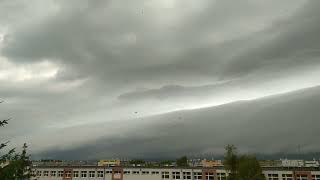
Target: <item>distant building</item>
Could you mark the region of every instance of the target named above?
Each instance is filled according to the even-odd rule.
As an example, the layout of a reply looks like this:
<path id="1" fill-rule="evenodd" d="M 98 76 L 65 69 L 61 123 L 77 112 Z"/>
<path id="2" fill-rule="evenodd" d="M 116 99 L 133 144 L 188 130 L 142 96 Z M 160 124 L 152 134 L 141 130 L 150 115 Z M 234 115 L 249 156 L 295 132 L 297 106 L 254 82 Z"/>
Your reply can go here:
<path id="1" fill-rule="evenodd" d="M 319 167 L 319 161 L 316 161 L 315 159 L 311 161 L 305 161 L 304 164 L 305 167 Z"/>
<path id="2" fill-rule="evenodd" d="M 260 160 L 259 163 L 261 167 L 280 167 L 282 166 L 282 162 L 279 160 Z"/>
<path id="3" fill-rule="evenodd" d="M 205 159 L 201 161 L 202 168 L 203 167 L 222 167 L 223 165 L 221 160 L 207 160 Z"/>
<path id="4" fill-rule="evenodd" d="M 281 161 L 281 166 L 284 167 L 304 167 L 304 161 L 302 160 L 294 160 L 283 159 L 279 160 Z"/>
<path id="5" fill-rule="evenodd" d="M 110 160 L 101 160 L 98 162 L 98 166 L 102 166 L 113 167 L 119 166 L 121 165 L 121 161 L 117 159 L 114 159 Z"/>
<path id="6" fill-rule="evenodd" d="M 188 163 L 190 167 L 202 167 L 201 160 L 202 159 L 191 159 L 187 161 L 189 162 Z"/>

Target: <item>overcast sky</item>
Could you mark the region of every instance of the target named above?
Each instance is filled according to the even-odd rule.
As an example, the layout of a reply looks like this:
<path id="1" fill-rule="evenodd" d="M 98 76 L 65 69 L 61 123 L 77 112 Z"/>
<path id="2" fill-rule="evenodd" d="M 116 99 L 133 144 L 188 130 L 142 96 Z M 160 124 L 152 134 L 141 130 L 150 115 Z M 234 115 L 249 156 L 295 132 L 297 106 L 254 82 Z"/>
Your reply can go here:
<path id="1" fill-rule="evenodd" d="M 11 146 L 20 146 L 24 141 L 30 145 L 30 152 L 36 156 L 53 157 L 86 158 L 157 155 L 168 156 L 181 153 L 190 154 L 212 153 L 221 154 L 225 145 L 233 142 L 246 151 L 267 153 L 282 152 L 295 152 L 295 148 L 300 144 L 304 146 L 304 152 L 320 152 L 320 145 L 313 139 L 317 131 L 308 131 L 317 125 L 315 119 L 320 117 L 316 108 L 320 101 L 318 90 L 320 83 L 320 1 L 316 0 L 139 0 L 32 0 L 0 0 L 0 98 L 6 102 L 0 105 L 0 118 L 13 117 L 9 125 L 0 132 L 1 140 L 11 139 Z M 270 131 L 259 131 L 267 124 Z M 221 129 L 229 127 L 233 130 L 229 133 Z M 303 133 L 303 138 L 296 133 L 307 131 L 311 133 Z M 198 141 L 207 136 L 207 142 Z M 293 140 L 292 135 L 298 136 Z"/>

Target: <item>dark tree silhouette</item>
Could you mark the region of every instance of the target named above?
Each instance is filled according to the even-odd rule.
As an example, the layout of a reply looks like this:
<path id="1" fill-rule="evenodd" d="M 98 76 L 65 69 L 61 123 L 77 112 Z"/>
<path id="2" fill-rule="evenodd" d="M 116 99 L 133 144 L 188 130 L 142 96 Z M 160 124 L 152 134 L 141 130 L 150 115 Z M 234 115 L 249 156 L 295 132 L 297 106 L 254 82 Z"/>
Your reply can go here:
<path id="1" fill-rule="evenodd" d="M 188 167 L 187 156 L 183 156 L 179 158 L 176 160 L 176 163 L 179 168 L 180 167 Z"/>
<path id="2" fill-rule="evenodd" d="M 23 149 L 21 153 L 17 153 L 16 154 L 15 149 L 10 149 L 7 153 L 3 152 L 3 151 L 7 145 L 8 145 L 9 141 L 5 141 L 7 142 L 0 143 L 0 179 L 3 180 L 26 180 L 30 179 L 31 175 L 31 162 L 29 159 L 29 155 L 27 155 L 27 145 L 25 144 L 23 145 Z M 10 119 L 0 120 L 0 127 L 5 127 Z M 1 104 L 5 101 L 0 101 Z"/>
<path id="3" fill-rule="evenodd" d="M 225 149 L 226 151 L 224 159 L 224 164 L 225 168 L 229 173 L 228 180 L 236 180 L 237 170 L 238 161 L 237 152 L 237 148 L 233 145 L 227 145 Z"/>

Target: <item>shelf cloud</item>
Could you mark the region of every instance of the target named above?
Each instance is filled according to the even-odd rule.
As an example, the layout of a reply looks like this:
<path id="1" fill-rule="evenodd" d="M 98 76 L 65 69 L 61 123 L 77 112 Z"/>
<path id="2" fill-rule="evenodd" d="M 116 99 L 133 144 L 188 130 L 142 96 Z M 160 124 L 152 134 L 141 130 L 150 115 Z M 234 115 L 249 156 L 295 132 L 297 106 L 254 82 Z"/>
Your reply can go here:
<path id="1" fill-rule="evenodd" d="M 1 137 L 11 140 L 13 146 L 19 146 L 24 142 L 30 143 L 30 151 L 36 157 L 64 157 L 76 155 L 73 150 L 78 149 L 77 157 L 88 155 L 85 144 L 95 149 L 90 158 L 116 155 L 121 156 L 133 156 L 139 151 L 145 155 L 158 154 L 165 156 L 182 153 L 220 153 L 226 143 L 241 143 L 241 148 L 256 152 L 274 153 L 287 151 L 297 143 L 303 144 L 308 152 L 315 152 L 320 150 L 313 141 L 314 133 L 305 133 L 303 138 L 296 137 L 300 142 L 291 141 L 298 127 L 309 128 L 301 125 L 302 119 L 308 119 L 311 123 L 315 123 L 310 113 L 317 119 L 316 102 L 307 105 L 308 100 L 316 100 L 316 90 L 320 84 L 320 41 L 319 37 L 320 27 L 319 0 L 302 0 L 298 1 L 284 0 L 243 0 L 239 1 L 227 0 L 144 0 L 96 1 L 80 0 L 64 1 L 60 0 L 32 1 L 1 0 L 0 8 L 0 99 L 5 101 L 0 107 L 0 118 L 12 117 L 10 124 L 0 132 Z M 185 137 L 194 141 L 205 136 L 208 140 L 200 145 L 185 143 Z M 270 132 L 261 132 L 260 136 L 251 136 L 258 133 L 263 124 L 268 125 Z M 274 135 L 281 136 L 268 150 L 264 146 L 275 139 Z M 281 134 L 278 123 L 288 127 Z M 229 127 L 233 133 L 229 135 L 221 130 Z M 127 151 L 129 146 L 133 148 L 131 153 Z M 103 141 L 101 146 L 95 145 Z M 261 144 L 262 137 L 265 144 Z M 103 149 L 110 149 L 106 153 Z M 173 115 L 175 120 L 171 121 Z"/>

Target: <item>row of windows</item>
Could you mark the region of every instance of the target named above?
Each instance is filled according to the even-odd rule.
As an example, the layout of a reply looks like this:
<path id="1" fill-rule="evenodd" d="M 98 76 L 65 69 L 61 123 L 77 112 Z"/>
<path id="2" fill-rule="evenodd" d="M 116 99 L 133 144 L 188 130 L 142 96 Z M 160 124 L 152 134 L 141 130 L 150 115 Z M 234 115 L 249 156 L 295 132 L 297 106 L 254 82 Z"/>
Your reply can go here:
<path id="1" fill-rule="evenodd" d="M 297 176 L 296 180 L 308 180 L 308 176 L 306 175 L 297 175 L 296 178 Z M 312 180 L 320 180 L 320 175 L 312 175 Z"/>
<path id="2" fill-rule="evenodd" d="M 43 176 L 48 177 L 50 175 L 50 176 L 54 177 L 58 176 L 59 177 L 63 177 L 64 171 L 50 171 L 50 174 L 49 174 L 49 171 L 43 171 L 43 174 L 42 171 L 35 171 L 34 170 L 33 175 L 39 176 Z"/>
<path id="3" fill-rule="evenodd" d="M 45 171 L 41 171 L 37 170 L 39 171 L 34 171 L 33 174 L 37 176 L 52 177 L 94 177 L 104 177 L 104 173 L 103 171 L 72 171 L 74 172 L 68 171 Z M 124 169 L 123 174 L 129 174 L 140 175 L 138 174 L 146 175 L 150 174 L 155 175 L 157 175 L 161 173 L 158 171 L 135 171 L 129 171 L 125 170 Z M 190 179 L 187 177 L 191 177 L 191 172 L 186 172 L 186 179 Z M 104 172 L 106 173 L 107 174 L 112 174 L 112 170 L 108 170 Z M 121 171 L 114 171 L 114 174 L 121 174 Z"/>
<path id="4" fill-rule="evenodd" d="M 312 180 L 320 180 L 320 175 L 312 175 Z"/>
<path id="5" fill-rule="evenodd" d="M 267 179 L 270 180 L 279 180 L 280 178 L 279 179 L 279 174 L 267 174 Z M 285 180 L 293 180 L 293 175 L 291 174 L 282 174 L 282 178 L 280 179 Z"/>
<path id="6" fill-rule="evenodd" d="M 282 174 L 282 180 L 293 180 L 293 175 L 291 174 Z"/>
<path id="7" fill-rule="evenodd" d="M 267 177 L 268 180 L 278 180 L 280 179 L 278 174 L 268 174 Z M 292 180 L 294 179 L 292 174 L 282 174 L 281 179 L 284 180 Z M 297 175 L 296 178 L 296 180 L 308 180 L 308 176 L 306 175 Z M 320 175 L 312 175 L 312 180 L 320 180 Z"/>
<path id="8" fill-rule="evenodd" d="M 190 172 L 183 172 L 181 175 L 181 172 L 172 172 L 172 179 L 181 179 L 182 176 L 184 180 L 185 179 L 192 179 L 192 174 L 194 179 L 195 180 L 202 180 L 202 172 L 194 172 L 193 174 Z M 213 173 L 205 173 L 205 179 L 208 180 L 214 180 L 214 177 L 217 176 L 217 179 L 220 180 L 226 180 L 226 174 L 224 173 L 217 173 L 216 175 Z M 170 173 L 168 172 L 162 172 L 161 175 L 162 175 L 162 179 L 170 179 Z"/>
<path id="9" fill-rule="evenodd" d="M 139 174 L 146 175 L 150 174 L 155 175 L 161 173 L 158 171 L 150 171 L 152 172 L 148 171 L 140 171 L 142 172 L 138 171 L 129 171 L 125 170 L 124 169 L 123 174 L 131 174 L 138 175 Z"/>
<path id="10" fill-rule="evenodd" d="M 50 171 L 50 174 L 49 173 L 49 171 L 43 171 L 43 176 L 46 177 L 50 177 L 48 176 L 54 177 L 58 176 L 59 177 L 63 177 L 65 174 L 65 177 L 72 177 L 72 173 L 74 178 L 80 177 L 84 178 L 89 177 L 93 178 L 96 177 L 104 177 L 104 172 L 102 171 L 72 171 L 74 172 L 68 171 Z M 193 173 L 189 172 L 183 172 L 182 175 L 183 179 L 191 179 Z M 201 180 L 202 178 L 202 172 L 194 172 L 193 175 L 195 180 Z M 181 172 L 172 172 L 172 178 L 175 179 L 181 179 Z M 217 173 L 217 176 L 218 180 L 225 180 L 226 178 L 226 174 L 224 173 Z M 214 173 L 206 173 L 205 176 L 206 176 L 206 180 L 213 180 L 215 175 Z M 169 179 L 170 177 L 170 172 L 162 172 L 162 178 L 165 179 Z M 42 171 L 36 171 L 36 176 L 42 176 Z M 150 171 L 142 171 L 141 173 L 142 175 L 149 174 L 150 174 Z M 140 171 L 132 171 L 132 174 L 140 174 Z M 151 171 L 151 174 L 159 174 L 159 171 Z M 126 174 L 130 174 L 130 171 L 123 171 L 125 175 Z M 114 171 L 115 174 L 119 174 L 122 172 L 118 171 Z M 112 173 L 112 171 L 106 171 L 106 173 Z"/>
<path id="11" fill-rule="evenodd" d="M 86 177 L 104 177 L 104 172 L 102 171 L 72 171 L 74 172 L 68 171 L 34 171 L 33 174 L 37 176 L 52 177 Z"/>
<path id="12" fill-rule="evenodd" d="M 158 171 L 150 171 L 152 172 L 148 171 L 140 171 L 142 172 L 138 171 L 133 171 L 125 170 L 124 169 L 123 174 L 136 174 L 134 175 L 142 174 L 144 175 L 151 174 L 153 175 L 161 173 Z M 112 170 L 106 170 L 106 174 L 112 174 Z M 114 171 L 115 174 L 119 174 L 122 172 L 120 171 Z"/>
<path id="13" fill-rule="evenodd" d="M 296 180 L 308 180 L 308 176 L 306 175 L 297 175 L 296 178 Z"/>

